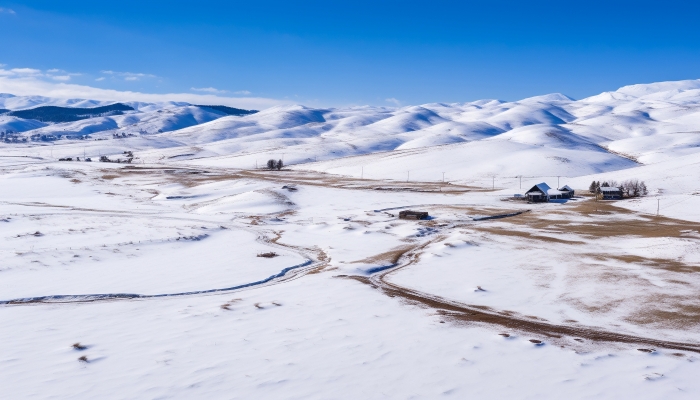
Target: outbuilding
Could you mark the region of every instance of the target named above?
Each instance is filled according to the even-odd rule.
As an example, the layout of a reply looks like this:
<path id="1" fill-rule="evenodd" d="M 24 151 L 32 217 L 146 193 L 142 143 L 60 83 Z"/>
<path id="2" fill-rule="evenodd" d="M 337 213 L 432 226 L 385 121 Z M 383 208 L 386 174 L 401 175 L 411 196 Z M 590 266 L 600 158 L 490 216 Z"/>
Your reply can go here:
<path id="1" fill-rule="evenodd" d="M 599 188 L 601 195 L 602 193 L 602 199 L 607 200 L 617 200 L 622 199 L 622 192 L 619 188 L 615 187 L 601 187 Z"/>
<path id="2" fill-rule="evenodd" d="M 408 210 L 404 210 L 399 212 L 399 218 L 402 219 L 423 220 L 430 218 L 428 212 L 424 212 Z"/>
<path id="3" fill-rule="evenodd" d="M 562 198 L 573 198 L 575 193 L 573 189 L 567 185 L 564 186 L 558 189 L 562 193 L 564 197 Z"/>

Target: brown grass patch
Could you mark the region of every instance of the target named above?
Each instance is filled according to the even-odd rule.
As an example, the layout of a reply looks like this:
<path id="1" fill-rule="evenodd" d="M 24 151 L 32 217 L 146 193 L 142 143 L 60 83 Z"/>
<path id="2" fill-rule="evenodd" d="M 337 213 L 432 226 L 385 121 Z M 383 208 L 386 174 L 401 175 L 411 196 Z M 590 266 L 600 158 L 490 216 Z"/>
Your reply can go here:
<path id="1" fill-rule="evenodd" d="M 525 225 L 535 229 L 546 230 L 560 230 L 564 232 L 595 238 L 605 238 L 619 236 L 635 236 L 651 238 L 660 237 L 688 237 L 686 232 L 681 231 L 700 230 L 700 223 L 681 220 L 660 216 L 641 214 L 615 206 L 611 203 L 603 202 L 583 201 L 565 211 L 553 212 L 548 212 L 547 216 L 556 215 L 563 217 L 559 219 L 550 219 L 540 218 L 544 211 L 524 214 L 519 218 L 512 218 L 507 221 L 515 225 Z M 591 221 L 581 223 L 565 219 L 567 215 L 584 215 L 590 217 Z M 618 217 L 625 216 L 624 220 Z"/>
<path id="2" fill-rule="evenodd" d="M 600 254 L 587 254 L 587 256 L 602 261 L 612 260 L 621 261 L 630 264 L 634 264 L 657 269 L 661 269 L 672 272 L 683 273 L 691 273 L 700 272 L 700 266 L 687 264 L 680 261 L 674 260 L 654 258 L 649 258 L 633 255 L 622 255 Z"/>
<path id="3" fill-rule="evenodd" d="M 350 263 L 373 264 L 385 264 L 392 265 L 397 263 L 402 256 L 415 247 L 410 245 L 404 245 L 395 248 L 386 252 L 381 253 L 368 257 L 364 259 L 353 261 Z"/>
<path id="4" fill-rule="evenodd" d="M 476 230 L 493 234 L 498 235 L 514 237 L 518 237 L 527 239 L 553 243 L 576 245 L 579 244 L 585 244 L 585 242 L 572 240 L 567 240 L 554 237 L 533 234 L 528 232 L 507 229 L 503 228 L 475 227 Z"/>

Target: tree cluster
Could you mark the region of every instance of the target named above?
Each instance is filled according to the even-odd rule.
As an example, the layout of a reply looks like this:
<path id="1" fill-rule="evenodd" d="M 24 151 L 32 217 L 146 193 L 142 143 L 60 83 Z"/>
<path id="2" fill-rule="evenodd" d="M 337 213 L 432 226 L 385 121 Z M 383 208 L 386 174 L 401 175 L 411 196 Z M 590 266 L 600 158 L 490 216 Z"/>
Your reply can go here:
<path id="1" fill-rule="evenodd" d="M 269 159 L 267 163 L 267 168 L 271 170 L 281 170 L 283 167 L 283 162 L 281 159 L 276 161 L 272 159 Z"/>
<path id="2" fill-rule="evenodd" d="M 638 197 L 648 195 L 648 190 L 644 182 L 637 179 L 630 179 L 620 183 L 614 180 L 599 182 L 601 181 L 593 181 L 589 187 L 589 191 L 596 194 L 600 193 L 600 187 L 615 187 L 619 189 L 624 196 L 631 197 Z"/>

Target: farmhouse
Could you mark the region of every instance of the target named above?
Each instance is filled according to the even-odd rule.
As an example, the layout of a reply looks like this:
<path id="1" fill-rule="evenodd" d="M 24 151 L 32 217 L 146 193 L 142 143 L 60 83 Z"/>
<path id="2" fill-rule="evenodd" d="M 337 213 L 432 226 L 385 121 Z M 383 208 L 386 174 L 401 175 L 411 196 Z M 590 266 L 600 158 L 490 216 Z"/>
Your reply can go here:
<path id="1" fill-rule="evenodd" d="M 428 219 L 429 215 L 428 212 L 424 212 L 408 210 L 404 210 L 399 212 L 399 218 L 402 219 L 406 219 L 421 220 Z"/>
<path id="2" fill-rule="evenodd" d="M 529 202 L 547 202 L 549 199 L 549 191 L 552 190 L 546 183 L 542 182 L 534 186 L 528 191 L 525 194 Z"/>
<path id="3" fill-rule="evenodd" d="M 601 187 L 599 188 L 601 195 L 602 193 L 602 199 L 607 200 L 615 200 L 622 199 L 622 192 L 619 188 L 615 187 Z"/>

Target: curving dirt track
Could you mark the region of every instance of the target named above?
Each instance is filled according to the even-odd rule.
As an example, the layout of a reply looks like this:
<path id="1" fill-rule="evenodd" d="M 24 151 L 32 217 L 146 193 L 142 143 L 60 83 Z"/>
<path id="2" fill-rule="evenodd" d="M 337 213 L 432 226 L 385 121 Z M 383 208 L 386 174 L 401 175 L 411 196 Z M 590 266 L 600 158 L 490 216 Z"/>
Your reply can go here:
<path id="1" fill-rule="evenodd" d="M 418 261 L 422 249 L 433 241 L 429 241 L 406 251 L 401 258 L 399 264 L 395 267 L 381 271 L 368 277 L 360 276 L 337 276 L 359 281 L 380 290 L 389 297 L 397 298 L 412 304 L 435 310 L 445 318 L 460 323 L 480 323 L 498 326 L 515 331 L 530 333 L 556 339 L 568 337 L 578 341 L 587 340 L 593 342 L 607 342 L 631 344 L 700 353 L 700 343 L 677 342 L 643 337 L 612 332 L 593 327 L 574 325 L 557 325 L 531 319 L 526 319 L 509 312 L 496 310 L 489 307 L 476 305 L 469 305 L 391 283 L 387 278 L 392 274 Z"/>

